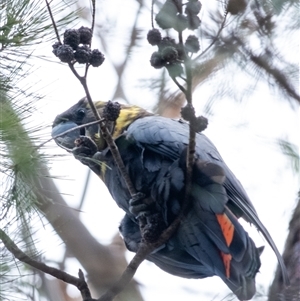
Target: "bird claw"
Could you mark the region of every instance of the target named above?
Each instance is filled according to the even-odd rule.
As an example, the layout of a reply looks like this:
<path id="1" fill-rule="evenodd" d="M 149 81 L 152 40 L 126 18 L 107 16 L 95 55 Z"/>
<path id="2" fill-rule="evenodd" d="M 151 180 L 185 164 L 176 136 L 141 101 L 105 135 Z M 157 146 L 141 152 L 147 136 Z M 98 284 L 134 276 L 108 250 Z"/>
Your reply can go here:
<path id="1" fill-rule="evenodd" d="M 145 218 L 146 223 L 144 225 L 140 225 L 142 236 L 145 241 L 148 242 L 152 243 L 156 241 L 160 236 L 163 231 L 166 227 L 164 222 L 160 213 L 153 213 Z"/>
<path id="2" fill-rule="evenodd" d="M 146 198 L 144 193 L 139 192 L 132 196 L 132 197 L 129 201 L 129 211 L 138 219 L 144 217 L 145 217 L 150 214 L 150 211 L 153 203 L 154 203 L 152 199 L 148 198 Z"/>
<path id="3" fill-rule="evenodd" d="M 97 146 L 93 140 L 90 137 L 86 136 L 81 136 L 75 140 L 75 146 L 72 151 L 73 155 L 77 159 L 82 163 L 88 166 L 90 162 L 90 158 L 92 158 L 98 150 Z"/>
<path id="4" fill-rule="evenodd" d="M 154 211 L 154 200 L 149 197 L 145 197 L 145 194 L 138 192 L 129 200 L 129 210 L 139 221 L 140 230 L 143 238 L 146 242 L 155 242 L 159 237 L 165 227 L 165 224 L 161 215 L 161 214 Z"/>

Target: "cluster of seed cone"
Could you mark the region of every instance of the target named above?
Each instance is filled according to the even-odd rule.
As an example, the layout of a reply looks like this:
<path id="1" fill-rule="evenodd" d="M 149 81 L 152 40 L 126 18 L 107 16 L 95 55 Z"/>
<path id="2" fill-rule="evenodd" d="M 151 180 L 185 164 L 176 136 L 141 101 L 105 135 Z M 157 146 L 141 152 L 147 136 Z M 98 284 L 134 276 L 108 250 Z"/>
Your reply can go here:
<path id="1" fill-rule="evenodd" d="M 90 28 L 81 26 L 79 29 L 69 29 L 65 31 L 64 35 L 63 44 L 56 42 L 53 46 L 53 53 L 63 62 L 69 63 L 76 62 L 80 64 L 89 64 L 95 67 L 99 67 L 104 61 L 104 55 L 97 49 L 91 50 L 90 46 L 92 37 L 92 31 Z"/>

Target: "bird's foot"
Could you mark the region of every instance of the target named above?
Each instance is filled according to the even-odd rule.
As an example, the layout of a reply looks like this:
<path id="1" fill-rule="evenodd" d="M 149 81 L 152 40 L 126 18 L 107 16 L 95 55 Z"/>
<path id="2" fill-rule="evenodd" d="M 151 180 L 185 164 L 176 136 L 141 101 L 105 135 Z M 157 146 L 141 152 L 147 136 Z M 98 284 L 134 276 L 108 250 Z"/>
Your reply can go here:
<path id="1" fill-rule="evenodd" d="M 155 212 L 154 205 L 154 201 L 151 197 L 146 198 L 144 193 L 138 192 L 132 198 L 129 202 L 129 211 L 139 220 L 139 224 L 142 237 L 147 242 L 152 243 L 156 241 L 159 237 L 162 232 L 165 228 L 165 224 L 162 217 L 160 213 Z"/>
<path id="2" fill-rule="evenodd" d="M 75 146 L 72 151 L 73 155 L 77 159 L 82 163 L 86 165 L 90 165 L 88 164 L 91 163 L 91 159 L 95 154 L 98 150 L 97 146 L 93 140 L 89 137 L 85 136 L 81 136 L 75 140 Z"/>
<path id="3" fill-rule="evenodd" d="M 149 198 L 146 197 L 144 193 L 139 192 L 132 196 L 132 199 L 129 200 L 129 211 L 138 219 L 143 218 L 150 214 L 150 211 L 154 209 L 152 209 L 154 203 L 153 199 Z"/>
<path id="4" fill-rule="evenodd" d="M 140 225 L 141 232 L 143 239 L 147 242 L 152 243 L 157 241 L 163 231 L 166 227 L 162 217 L 160 213 L 154 213 L 146 217 L 146 223 L 144 226 Z"/>

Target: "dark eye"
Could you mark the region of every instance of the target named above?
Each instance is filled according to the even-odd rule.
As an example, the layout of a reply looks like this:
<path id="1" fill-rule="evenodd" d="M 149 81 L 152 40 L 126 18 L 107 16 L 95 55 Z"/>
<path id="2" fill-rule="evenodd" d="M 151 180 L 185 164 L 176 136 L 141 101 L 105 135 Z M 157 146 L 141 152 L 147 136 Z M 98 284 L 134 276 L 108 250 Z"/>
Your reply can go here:
<path id="1" fill-rule="evenodd" d="M 85 110 L 83 109 L 78 109 L 76 113 L 76 117 L 80 120 L 84 118 L 85 114 Z"/>

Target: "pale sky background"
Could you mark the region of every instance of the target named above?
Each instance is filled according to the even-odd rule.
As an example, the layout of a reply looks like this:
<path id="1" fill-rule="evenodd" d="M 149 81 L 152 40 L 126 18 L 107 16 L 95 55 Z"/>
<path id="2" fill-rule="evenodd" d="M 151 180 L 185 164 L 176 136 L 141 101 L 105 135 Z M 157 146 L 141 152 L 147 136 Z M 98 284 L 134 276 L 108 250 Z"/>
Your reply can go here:
<path id="1" fill-rule="evenodd" d="M 273 93 L 263 84 L 258 84 L 257 89 L 246 102 L 238 103 L 230 99 L 226 99 L 216 102 L 212 109 L 213 114 L 209 118 L 209 125 L 205 133 L 217 147 L 224 160 L 242 183 L 250 197 L 261 219 L 271 234 L 280 251 L 282 251 L 287 234 L 288 224 L 294 206 L 299 186 L 299 177 L 292 173 L 289 160 L 282 154 L 275 140 L 281 138 L 299 144 L 299 116 L 282 97 Z M 42 44 L 35 54 L 41 53 L 51 58 L 54 62 L 38 61 L 39 69 L 31 75 L 31 79 L 46 97 L 40 102 L 38 110 L 33 114 L 34 122 L 40 122 L 49 126 L 43 135 L 51 136 L 51 125 L 55 116 L 71 106 L 84 96 L 84 92 L 78 81 L 65 64 L 54 63 L 58 61 L 51 53 L 50 45 Z M 220 279 L 216 277 L 200 280 L 188 280 L 169 275 L 162 271 L 151 263 L 145 261 L 138 270 L 136 278 L 141 285 L 141 290 L 146 301 L 159 300 L 180 300 L 199 301 L 222 300 L 230 292 Z M 90 181 L 85 204 L 80 217 L 95 237 L 103 244 L 108 244 L 117 231 L 119 223 L 124 214 L 117 206 L 100 180 L 94 174 Z M 55 181 L 70 207 L 76 207 L 80 201 L 87 168 L 52 142 L 47 145 L 47 153 L 67 155 L 61 158 L 55 157 L 51 163 L 51 174 L 61 178 Z M 159 74 L 149 65 L 149 59 L 154 49 L 145 41 L 145 46 L 132 55 L 135 61 L 125 79 L 127 88 L 126 92 L 133 103 L 151 110 L 155 97 L 151 91 L 141 87 L 138 80 Z M 94 100 L 109 100 L 113 93 L 116 77 L 107 60 L 100 68 L 91 68 L 88 77 L 90 90 Z M 262 285 L 266 291 L 272 280 L 277 263 L 276 257 L 271 249 L 253 227 L 246 226 L 257 246 L 266 245 L 265 249 L 261 257 L 262 266 L 256 278 L 258 291 Z M 44 251 L 44 256 L 51 261 L 61 257 L 63 249 L 60 241 L 49 228 L 45 227 L 38 230 L 39 239 L 38 248 Z M 107 1 L 101 1 L 106 14 L 115 16 L 117 23 L 113 32 L 122 27 L 126 33 L 126 26 L 132 24 L 133 20 L 130 15 L 134 7 L 120 5 L 125 2 L 120 0 Z M 198 114 L 202 115 L 205 104 L 214 91 L 218 80 L 222 80 L 223 75 L 219 73 L 215 82 L 203 85 L 194 95 L 194 103 Z M 111 40 L 114 46 L 110 55 L 117 59 L 121 52 L 119 47 L 127 41 L 119 34 L 120 39 Z M 80 264 L 71 260 L 67 266 L 67 272 L 76 275 Z M 247 88 L 247 81 L 243 80 L 239 82 L 233 73 L 233 90 L 235 86 Z M 150 17 L 146 11 L 144 30 L 150 29 Z M 204 23 L 208 1 L 201 1 L 203 5 L 202 18 Z M 71 288 L 70 293 L 78 295 L 77 289 Z M 98 47 L 95 40 L 93 48 Z M 128 252 L 128 259 L 133 256 Z"/>

